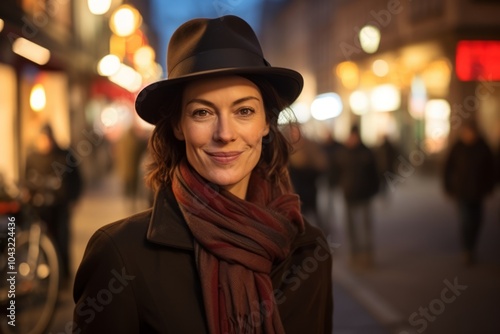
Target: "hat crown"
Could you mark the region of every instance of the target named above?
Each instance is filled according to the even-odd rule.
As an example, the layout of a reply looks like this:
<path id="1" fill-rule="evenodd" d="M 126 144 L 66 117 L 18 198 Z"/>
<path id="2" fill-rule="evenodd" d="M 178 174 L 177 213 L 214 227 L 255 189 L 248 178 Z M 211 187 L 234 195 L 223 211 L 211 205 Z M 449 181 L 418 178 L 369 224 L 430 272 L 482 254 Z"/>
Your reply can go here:
<path id="1" fill-rule="evenodd" d="M 237 16 L 228 15 L 219 18 L 211 19 L 202 18 L 189 21 L 179 27 L 174 33 L 169 43 L 167 55 L 167 75 L 169 79 L 205 71 L 227 68 L 250 67 L 259 66 L 264 67 L 269 65 L 264 58 L 261 46 L 255 33 L 249 24 Z"/>
<path id="2" fill-rule="evenodd" d="M 299 72 L 287 68 L 273 67 L 264 59 L 262 49 L 254 31 L 248 23 L 236 16 L 229 15 L 213 19 L 202 18 L 190 20 L 179 27 L 174 33 L 169 43 L 167 55 L 167 79 L 152 83 L 141 90 L 136 99 L 135 105 L 137 112 L 142 119 L 152 124 L 156 124 L 159 120 L 179 110 L 171 109 L 169 103 L 178 99 L 185 84 L 193 80 L 222 75 L 248 75 L 257 76 L 268 82 L 275 90 L 284 103 L 288 106 L 299 96 L 303 86 L 303 79 Z"/>

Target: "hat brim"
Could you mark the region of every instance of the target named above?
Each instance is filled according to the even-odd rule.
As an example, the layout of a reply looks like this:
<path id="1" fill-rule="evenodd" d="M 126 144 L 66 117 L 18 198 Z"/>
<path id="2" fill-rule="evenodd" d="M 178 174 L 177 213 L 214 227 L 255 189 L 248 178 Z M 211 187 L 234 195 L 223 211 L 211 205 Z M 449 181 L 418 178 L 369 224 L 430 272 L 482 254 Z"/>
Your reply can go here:
<path id="1" fill-rule="evenodd" d="M 154 125 L 172 111 L 162 108 L 170 99 L 179 97 L 179 89 L 180 85 L 196 79 L 206 78 L 233 74 L 236 75 L 255 75 L 260 76 L 268 81 L 276 90 L 278 94 L 289 106 L 297 99 L 301 92 L 303 87 L 303 79 L 300 73 L 290 69 L 275 67 L 251 67 L 247 68 L 231 68 L 221 69 L 199 72 L 193 74 L 171 79 L 162 80 L 151 84 L 142 89 L 138 95 L 135 102 L 135 107 L 138 114 L 144 121 Z"/>

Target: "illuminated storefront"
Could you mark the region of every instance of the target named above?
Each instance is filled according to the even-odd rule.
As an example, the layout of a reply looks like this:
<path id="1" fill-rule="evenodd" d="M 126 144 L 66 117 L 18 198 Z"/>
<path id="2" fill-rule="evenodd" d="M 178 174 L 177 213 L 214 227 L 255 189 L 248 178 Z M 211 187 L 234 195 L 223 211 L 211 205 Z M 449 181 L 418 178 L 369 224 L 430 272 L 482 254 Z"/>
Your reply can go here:
<path id="1" fill-rule="evenodd" d="M 17 178 L 17 172 L 18 168 L 17 163 L 16 145 L 15 138 L 15 113 L 17 109 L 17 102 L 16 97 L 17 83 L 16 74 L 13 68 L 5 64 L 0 64 L 0 76 L 2 79 L 2 88 L 0 91 L 0 133 L 2 133 L 2 140 L 0 140 L 0 156 L 2 157 L 0 160 L 0 174 L 4 176 L 7 180 L 13 180 Z"/>
<path id="2" fill-rule="evenodd" d="M 444 151 L 463 120 L 476 117 L 491 144 L 495 145 L 500 139 L 500 90 L 496 81 L 500 80 L 500 41 L 460 41 L 456 43 L 456 59 L 454 53 L 455 49 L 447 48 L 444 42 L 435 40 L 409 45 L 392 50 L 371 55 L 366 54 L 361 60 L 342 62 L 336 66 L 335 71 L 343 100 L 348 101 L 349 110 L 354 116 L 351 122 L 360 122 L 363 138 L 370 145 L 378 145 L 385 134 L 400 142 L 408 151 L 417 145 L 424 148 L 430 154 L 438 154 Z"/>
<path id="3" fill-rule="evenodd" d="M 43 125 L 48 124 L 52 127 L 57 141 L 61 147 L 76 151 L 81 143 L 87 142 L 89 131 L 101 131 L 93 136 L 106 132 L 111 138 L 118 128 L 130 124 L 128 115 L 133 113 L 133 95 L 144 85 L 159 78 L 162 68 L 154 61 L 155 55 L 143 31 L 147 26 L 141 26 L 142 18 L 137 9 L 128 4 L 123 6 L 120 1 L 99 1 L 7 0 L 0 2 L 0 74 L 2 78 L 2 90 L 0 94 L 0 129 L 7 139 L 0 142 L 0 153 L 4 158 L 0 164 L 0 171 L 13 181 L 22 181 L 24 161 L 36 135 Z M 116 71 L 105 62 L 98 62 L 111 52 L 118 59 Z M 85 175 L 95 164 L 89 163 L 92 159 L 86 159 L 87 163 L 82 163 Z M 116 85 L 127 98 L 122 99 L 114 94 Z M 107 87 L 95 89 L 101 79 L 108 83 Z M 129 11 L 134 13 L 132 25 L 128 24 Z M 96 154 L 98 150 L 94 146 L 89 154 Z M 97 105 L 97 113 L 92 112 Z M 94 119 L 88 119 L 89 115 L 93 115 Z"/>
<path id="4" fill-rule="evenodd" d="M 23 163 L 36 134 L 44 124 L 50 124 L 53 128 L 56 139 L 61 147 L 68 147 L 70 142 L 69 81 L 65 61 L 58 55 L 67 53 L 65 43 L 68 36 L 62 28 L 69 27 L 70 3 L 60 4 L 56 7 L 50 7 L 50 1 L 25 1 L 16 4 L 11 1 L 2 2 L 0 9 L 1 22 L 0 37 L 0 46 L 2 50 L 0 57 L 0 72 L 2 79 L 2 90 L 0 94 L 0 125 L 4 140 L 0 144 L 0 153 L 3 158 L 0 167 L 0 172 L 10 181 L 18 182 L 23 178 Z"/>

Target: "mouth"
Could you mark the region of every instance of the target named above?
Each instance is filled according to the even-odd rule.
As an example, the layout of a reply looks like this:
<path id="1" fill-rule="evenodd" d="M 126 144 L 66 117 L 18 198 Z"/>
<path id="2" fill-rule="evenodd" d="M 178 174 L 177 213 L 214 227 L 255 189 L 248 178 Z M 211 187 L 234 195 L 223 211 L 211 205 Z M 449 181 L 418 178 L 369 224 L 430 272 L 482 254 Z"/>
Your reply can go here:
<path id="1" fill-rule="evenodd" d="M 205 152 L 213 161 L 219 164 L 229 164 L 235 161 L 236 160 L 241 156 L 242 152 L 240 151 L 231 151 L 227 152 Z"/>

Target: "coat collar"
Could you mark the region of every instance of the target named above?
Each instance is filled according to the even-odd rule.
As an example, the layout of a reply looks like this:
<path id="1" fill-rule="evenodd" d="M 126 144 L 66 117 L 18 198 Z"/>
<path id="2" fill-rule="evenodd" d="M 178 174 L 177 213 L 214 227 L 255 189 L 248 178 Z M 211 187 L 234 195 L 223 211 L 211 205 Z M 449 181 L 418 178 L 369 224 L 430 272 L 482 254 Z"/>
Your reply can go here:
<path id="1" fill-rule="evenodd" d="M 193 241 L 193 237 L 186 223 L 174 197 L 171 187 L 167 187 L 159 190 L 156 194 L 148 229 L 147 236 L 147 240 L 154 243 L 181 249 L 190 250 L 194 250 Z"/>
<path id="2" fill-rule="evenodd" d="M 147 241 L 160 245 L 187 250 L 194 250 L 194 239 L 189 229 L 172 191 L 170 186 L 161 189 L 157 192 L 153 206 L 147 233 Z M 292 245 L 292 250 L 303 245 L 320 240 L 317 233 L 311 233 L 312 227 L 306 222 L 305 226 L 306 230 L 297 236 Z"/>

